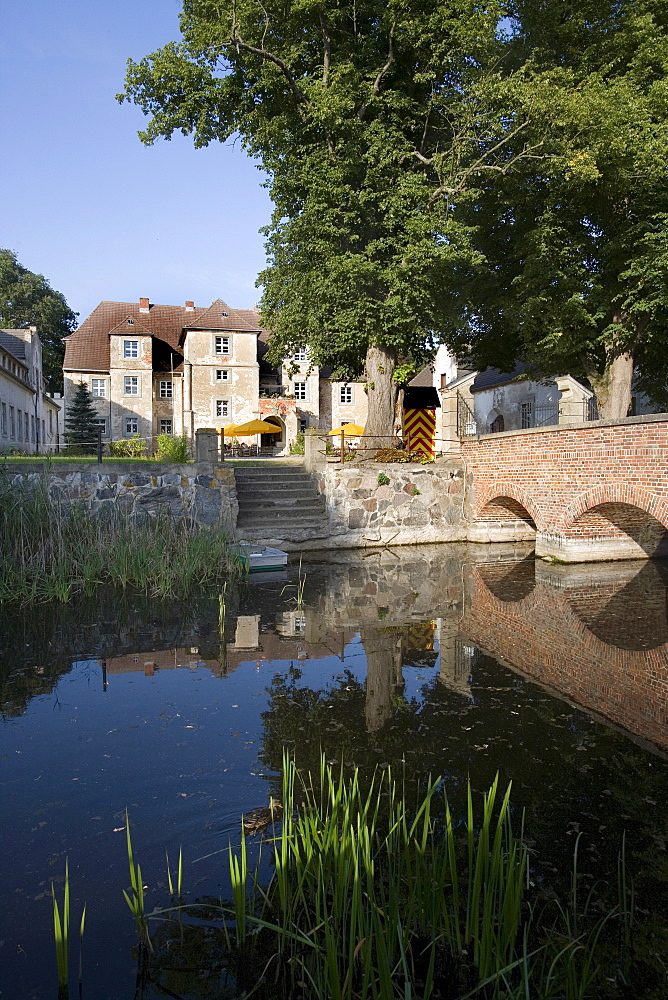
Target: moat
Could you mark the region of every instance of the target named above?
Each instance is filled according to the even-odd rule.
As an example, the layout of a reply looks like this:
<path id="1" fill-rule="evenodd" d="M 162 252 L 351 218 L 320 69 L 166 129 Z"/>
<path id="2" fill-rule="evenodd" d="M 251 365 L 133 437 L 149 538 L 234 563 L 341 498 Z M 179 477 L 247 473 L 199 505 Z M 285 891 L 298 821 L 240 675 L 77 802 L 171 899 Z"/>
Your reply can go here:
<path id="1" fill-rule="evenodd" d="M 668 564 L 653 561 L 565 567 L 536 563 L 528 546 L 451 544 L 320 554 L 281 573 L 182 601 L 159 602 L 113 591 L 65 607 L 3 608 L 0 624 L 2 711 L 0 777 L 3 847 L 0 997 L 40 1000 L 57 994 L 52 932 L 51 882 L 59 886 L 69 857 L 73 919 L 87 903 L 83 956 L 84 996 L 98 1000 L 128 1000 L 135 995 L 134 926 L 121 892 L 128 880 L 124 828 L 126 807 L 130 814 L 136 855 L 142 866 L 149 909 L 167 902 L 165 849 L 174 860 L 183 847 L 185 891 L 189 900 L 226 897 L 226 845 L 240 842 L 240 814 L 278 794 L 283 747 L 293 751 L 299 767 L 317 770 L 320 755 L 366 774 L 390 764 L 417 785 L 429 774 L 443 776 L 454 808 L 463 810 L 467 777 L 477 792 L 485 791 L 498 771 L 503 786 L 511 779 L 513 808 L 521 816 L 537 863 L 534 876 L 560 888 L 567 881 L 577 835 L 582 886 L 612 879 L 623 838 L 641 906 L 652 911 L 655 969 L 666 968 L 668 883 Z M 202 968 L 171 984 L 172 994 L 197 998 L 226 996 L 214 974 Z M 659 970 L 643 996 L 663 994 Z"/>

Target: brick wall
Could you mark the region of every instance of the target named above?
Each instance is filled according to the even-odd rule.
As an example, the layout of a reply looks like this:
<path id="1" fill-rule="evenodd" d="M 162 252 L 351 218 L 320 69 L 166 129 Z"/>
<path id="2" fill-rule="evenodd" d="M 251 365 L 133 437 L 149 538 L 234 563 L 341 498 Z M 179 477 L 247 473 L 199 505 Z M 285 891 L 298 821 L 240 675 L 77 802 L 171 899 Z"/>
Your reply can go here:
<path id="1" fill-rule="evenodd" d="M 650 555 L 665 541 L 665 530 L 668 526 L 668 414 L 628 419 L 614 424 L 601 421 L 577 426 L 553 427 L 490 435 L 462 442 L 462 453 L 473 481 L 473 520 L 479 525 L 514 521 L 533 522 L 538 532 L 572 538 L 631 538 Z"/>

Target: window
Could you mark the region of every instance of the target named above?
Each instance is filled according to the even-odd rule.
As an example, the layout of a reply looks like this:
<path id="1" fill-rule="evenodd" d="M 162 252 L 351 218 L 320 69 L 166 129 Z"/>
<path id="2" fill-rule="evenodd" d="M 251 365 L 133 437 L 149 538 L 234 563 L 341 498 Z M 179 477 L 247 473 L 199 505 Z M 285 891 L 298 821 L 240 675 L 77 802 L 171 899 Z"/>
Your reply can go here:
<path id="1" fill-rule="evenodd" d="M 301 417 L 299 421 L 299 430 L 303 433 L 308 427 L 308 417 Z"/>
<path id="2" fill-rule="evenodd" d="M 230 338 L 226 336 L 215 336 L 214 341 L 214 349 L 216 355 L 230 355 Z"/>
<path id="3" fill-rule="evenodd" d="M 101 428 L 101 432 L 102 436 L 106 436 L 107 432 L 107 425 L 106 418 L 101 418 L 96 421 L 96 425 Z"/>
<path id="4" fill-rule="evenodd" d="M 48 418 L 49 434 L 52 434 L 53 430 L 53 412 L 49 409 Z"/>
<path id="5" fill-rule="evenodd" d="M 136 396 L 139 395 L 139 378 L 136 376 L 124 376 L 124 395 L 132 395 Z"/>
<path id="6" fill-rule="evenodd" d="M 217 369 L 215 372 L 215 381 L 229 381 L 229 370 Z"/>
<path id="7" fill-rule="evenodd" d="M 216 417 L 225 417 L 225 418 L 229 416 L 229 400 L 215 400 L 215 413 Z"/>
<path id="8" fill-rule="evenodd" d="M 353 387 L 348 385 L 340 387 L 340 404 L 349 404 L 353 403 Z"/>
<path id="9" fill-rule="evenodd" d="M 307 360 L 307 352 L 305 347 L 301 347 L 296 350 L 293 355 L 293 359 L 299 362 L 303 362 Z"/>
<path id="10" fill-rule="evenodd" d="M 139 421 L 137 417 L 125 417 L 125 435 L 128 436 L 135 435 L 139 433 Z"/>
<path id="11" fill-rule="evenodd" d="M 123 356 L 126 358 L 138 358 L 138 341 L 134 340 L 124 340 L 124 347 Z"/>
<path id="12" fill-rule="evenodd" d="M 9 407 L 10 431 L 10 437 L 14 440 L 16 435 L 15 416 L 15 408 L 12 406 Z"/>
<path id="13" fill-rule="evenodd" d="M 307 386 L 306 382 L 300 382 L 294 381 L 294 393 L 295 399 L 300 400 L 307 400 Z"/>
<path id="14" fill-rule="evenodd" d="M 171 380 L 160 380 L 159 385 L 159 398 L 172 398 L 173 393 Z"/>
<path id="15" fill-rule="evenodd" d="M 1 405 L 1 416 L 0 420 L 1 432 L 3 437 L 7 437 L 7 405 L 4 401 Z"/>
<path id="16" fill-rule="evenodd" d="M 17 440 L 20 441 L 23 439 L 23 414 L 20 408 L 17 412 Z"/>
<path id="17" fill-rule="evenodd" d="M 92 396 L 102 398 L 106 397 L 106 380 L 93 378 L 91 381 L 91 392 Z"/>
<path id="18" fill-rule="evenodd" d="M 159 434 L 173 435 L 173 424 L 172 419 L 160 419 L 159 424 Z"/>
<path id="19" fill-rule="evenodd" d="M 533 401 L 528 401 L 521 404 L 521 428 L 526 429 L 534 426 L 533 415 Z"/>
<path id="20" fill-rule="evenodd" d="M 34 414 L 30 416 L 30 426 L 31 440 L 34 444 L 36 440 L 35 419 Z"/>

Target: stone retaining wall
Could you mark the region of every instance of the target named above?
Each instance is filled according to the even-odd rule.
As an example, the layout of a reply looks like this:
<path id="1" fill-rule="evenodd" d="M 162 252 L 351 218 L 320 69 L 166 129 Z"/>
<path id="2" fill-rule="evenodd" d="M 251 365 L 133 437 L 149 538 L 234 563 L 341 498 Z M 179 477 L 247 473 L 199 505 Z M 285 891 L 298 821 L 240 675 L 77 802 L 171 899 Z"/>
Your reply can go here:
<path id="1" fill-rule="evenodd" d="M 325 498 L 328 520 L 329 538 L 324 540 L 323 548 L 410 544 L 461 540 L 466 538 L 469 509 L 463 462 L 453 458 L 430 466 L 374 463 L 356 466 L 328 465 L 317 470 L 318 489 Z M 388 484 L 379 483 L 379 476 L 388 478 Z"/>
<path id="2" fill-rule="evenodd" d="M 49 493 L 55 499 L 67 501 L 83 500 L 93 513 L 101 516 L 118 508 L 139 521 L 164 511 L 177 518 L 188 518 L 203 526 L 216 527 L 232 534 L 236 527 L 238 504 L 233 470 L 204 463 L 183 465 L 143 464 L 139 467 L 106 462 L 102 465 L 84 465 L 71 462 L 40 466 L 7 464 L 1 474 L 18 488 L 38 483 L 47 475 Z"/>

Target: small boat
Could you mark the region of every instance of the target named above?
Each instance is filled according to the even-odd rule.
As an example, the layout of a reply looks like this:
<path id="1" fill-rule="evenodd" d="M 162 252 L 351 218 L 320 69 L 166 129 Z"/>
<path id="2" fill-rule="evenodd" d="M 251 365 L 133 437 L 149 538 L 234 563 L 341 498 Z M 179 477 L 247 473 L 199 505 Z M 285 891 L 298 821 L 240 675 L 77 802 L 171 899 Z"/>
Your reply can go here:
<path id="1" fill-rule="evenodd" d="M 285 551 L 269 546 L 256 546 L 242 543 L 236 548 L 242 560 L 248 567 L 250 573 L 274 571 L 283 569 L 287 566 L 288 555 Z"/>

